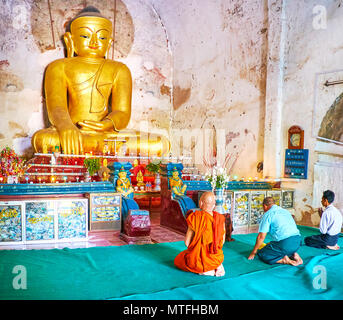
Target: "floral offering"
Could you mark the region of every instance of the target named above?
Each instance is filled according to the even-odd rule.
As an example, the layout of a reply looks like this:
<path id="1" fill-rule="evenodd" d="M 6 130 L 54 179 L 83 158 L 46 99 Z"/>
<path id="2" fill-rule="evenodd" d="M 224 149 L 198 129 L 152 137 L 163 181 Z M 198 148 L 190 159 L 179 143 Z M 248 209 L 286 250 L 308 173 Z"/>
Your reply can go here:
<path id="1" fill-rule="evenodd" d="M 23 158 L 17 155 L 14 150 L 8 147 L 6 147 L 1 151 L 0 156 L 0 177 L 16 176 L 21 177 L 25 172 L 26 167 L 25 166 L 26 160 Z"/>
<path id="2" fill-rule="evenodd" d="M 230 176 L 228 176 L 225 169 L 220 167 L 215 167 L 217 166 L 213 167 L 211 173 L 207 173 L 205 177 L 211 184 L 213 190 L 216 189 L 222 189 L 226 187 L 227 183 L 229 180 Z"/>

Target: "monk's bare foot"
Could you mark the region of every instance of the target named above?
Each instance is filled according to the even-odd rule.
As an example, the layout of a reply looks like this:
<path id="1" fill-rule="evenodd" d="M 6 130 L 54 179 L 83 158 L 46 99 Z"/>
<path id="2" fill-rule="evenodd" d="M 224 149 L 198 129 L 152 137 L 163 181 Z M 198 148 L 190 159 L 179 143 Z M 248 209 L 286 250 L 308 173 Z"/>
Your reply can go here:
<path id="1" fill-rule="evenodd" d="M 299 265 L 299 262 L 296 261 L 291 259 L 287 256 L 284 256 L 283 258 L 276 262 L 282 264 L 286 264 L 295 266 Z"/>
<path id="2" fill-rule="evenodd" d="M 215 276 L 215 270 L 211 270 L 203 273 L 199 273 L 199 275 L 214 276 Z"/>
<path id="3" fill-rule="evenodd" d="M 303 264 L 303 261 L 298 253 L 295 252 L 293 255 L 293 260 L 294 260 L 299 263 L 297 264 L 299 265 Z"/>
<path id="4" fill-rule="evenodd" d="M 215 276 L 220 277 L 225 275 L 225 270 L 222 264 L 215 270 Z"/>
<path id="5" fill-rule="evenodd" d="M 333 250 L 339 250 L 340 248 L 340 246 L 336 244 L 335 246 L 327 246 L 328 249 Z"/>

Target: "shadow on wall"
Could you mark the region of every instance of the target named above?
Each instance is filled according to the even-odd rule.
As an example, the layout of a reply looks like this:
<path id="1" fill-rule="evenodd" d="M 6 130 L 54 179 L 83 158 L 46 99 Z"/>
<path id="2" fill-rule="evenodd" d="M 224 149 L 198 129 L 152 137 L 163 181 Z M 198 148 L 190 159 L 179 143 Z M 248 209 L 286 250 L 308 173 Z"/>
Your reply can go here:
<path id="1" fill-rule="evenodd" d="M 307 208 L 308 206 L 308 210 L 302 210 L 301 213 L 301 219 L 296 221 L 297 224 L 307 226 L 315 227 L 319 226 L 320 218 L 319 214 L 318 213 L 318 208 L 314 208 L 309 205 L 306 205 Z"/>

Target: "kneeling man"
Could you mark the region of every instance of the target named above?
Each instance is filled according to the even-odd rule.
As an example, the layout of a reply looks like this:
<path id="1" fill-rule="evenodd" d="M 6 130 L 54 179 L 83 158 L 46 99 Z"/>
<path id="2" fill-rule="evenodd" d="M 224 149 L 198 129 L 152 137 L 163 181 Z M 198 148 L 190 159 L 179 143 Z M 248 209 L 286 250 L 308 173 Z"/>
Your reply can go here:
<path id="1" fill-rule="evenodd" d="M 251 260 L 255 258 L 256 253 L 261 260 L 269 264 L 273 264 L 278 263 L 283 264 L 287 264 L 295 266 L 302 264 L 303 262 L 300 256 L 295 252 L 299 249 L 301 242 L 301 237 L 294 220 L 289 211 L 276 205 L 272 197 L 266 197 L 263 202 L 263 209 L 265 213 L 263 216 L 259 227 L 259 231 L 254 248 L 247 259 Z M 263 246 L 265 238 L 268 232 L 274 240 L 264 246 Z"/>
<path id="2" fill-rule="evenodd" d="M 218 276 L 225 276 L 225 271 L 222 264 L 224 257 L 222 249 L 225 239 L 225 216 L 214 211 L 213 210 L 215 206 L 215 195 L 211 192 L 206 192 L 200 197 L 199 204 L 200 210 L 192 212 L 187 218 L 188 229 L 186 233 L 185 242 L 187 249 L 176 256 L 174 262 L 177 267 L 185 271 L 197 273 L 203 275 Z"/>
<path id="3" fill-rule="evenodd" d="M 342 225 L 342 215 L 340 211 L 332 205 L 335 197 L 334 191 L 326 190 L 323 194 L 321 203 L 325 208 L 324 212 L 320 212 L 321 218 L 319 228 L 321 235 L 316 235 L 310 236 L 305 238 L 304 241 L 307 246 L 318 248 L 325 248 L 333 250 L 337 250 L 341 248 L 337 245 L 339 235 L 341 231 Z"/>

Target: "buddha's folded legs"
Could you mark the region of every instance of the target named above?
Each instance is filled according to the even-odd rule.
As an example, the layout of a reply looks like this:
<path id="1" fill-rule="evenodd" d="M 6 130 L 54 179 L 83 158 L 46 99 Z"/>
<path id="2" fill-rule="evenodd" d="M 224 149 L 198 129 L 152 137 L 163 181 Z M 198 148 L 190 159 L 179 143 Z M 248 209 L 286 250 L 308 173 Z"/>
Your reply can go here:
<path id="1" fill-rule="evenodd" d="M 125 144 L 127 154 L 146 156 L 150 155 L 161 156 L 167 156 L 170 150 L 170 141 L 165 137 L 160 135 L 154 134 L 131 130 L 124 130 L 118 133 L 114 132 L 107 132 L 101 133 L 93 131 L 89 131 L 79 130 L 82 134 L 82 140 L 84 153 L 89 152 L 98 152 L 102 153 L 104 149 L 104 145 L 107 144 L 111 153 L 111 154 L 118 153 L 119 149 Z M 35 133 L 32 138 L 32 145 L 34 146 L 35 152 L 44 153 L 55 151 L 57 145 L 61 151 L 60 139 L 56 128 L 52 127 L 40 130 Z M 107 140 L 118 140 L 118 142 L 110 141 L 104 141 Z M 119 141 L 125 139 L 125 143 Z"/>

